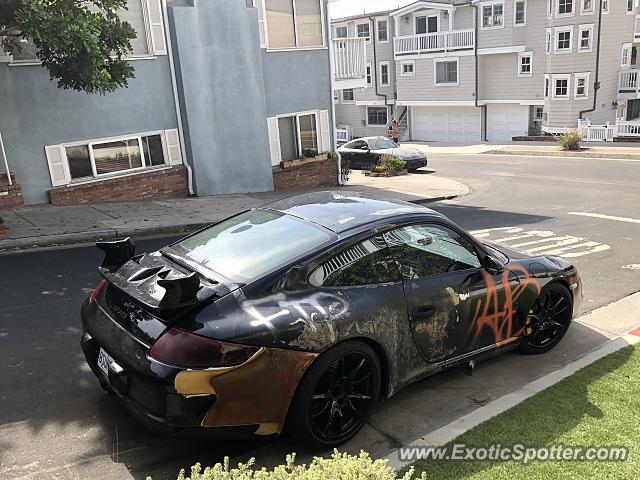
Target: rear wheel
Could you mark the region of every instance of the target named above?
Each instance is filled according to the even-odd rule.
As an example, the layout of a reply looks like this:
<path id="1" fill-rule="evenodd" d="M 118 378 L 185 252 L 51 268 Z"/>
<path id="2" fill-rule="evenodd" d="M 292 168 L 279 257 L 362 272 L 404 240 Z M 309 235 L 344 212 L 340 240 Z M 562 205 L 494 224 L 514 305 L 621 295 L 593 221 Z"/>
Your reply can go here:
<path id="1" fill-rule="evenodd" d="M 572 300 L 569 289 L 557 283 L 546 286 L 530 309 L 525 325 L 525 330 L 521 346 L 521 351 L 530 354 L 544 353 L 550 350 L 560 342 L 568 330 L 572 317 Z"/>
<path id="2" fill-rule="evenodd" d="M 326 352 L 310 367 L 298 388 L 289 413 L 289 427 L 293 435 L 308 444 L 325 448 L 338 446 L 353 437 L 363 426 L 378 400 L 381 382 L 381 371 L 378 357 L 371 347 L 363 342 L 355 341 L 341 344 Z"/>

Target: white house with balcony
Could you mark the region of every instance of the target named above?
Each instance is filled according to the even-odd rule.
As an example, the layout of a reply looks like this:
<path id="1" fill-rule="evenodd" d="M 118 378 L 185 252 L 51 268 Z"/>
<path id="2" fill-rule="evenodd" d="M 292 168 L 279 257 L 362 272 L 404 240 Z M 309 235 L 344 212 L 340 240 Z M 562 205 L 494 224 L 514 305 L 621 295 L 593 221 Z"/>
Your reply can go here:
<path id="1" fill-rule="evenodd" d="M 640 135 L 640 70 L 637 65 L 640 40 L 639 0 L 419 0 L 400 9 L 333 20 L 333 36 L 352 35 L 367 38 L 367 88 L 335 92 L 337 123 L 351 128 L 354 136 L 386 133 L 382 121 L 401 115 L 406 128 L 403 138 L 420 141 L 469 142 L 486 140 L 500 142 L 527 135 L 555 134 L 580 127 L 588 140 L 607 140 Z"/>

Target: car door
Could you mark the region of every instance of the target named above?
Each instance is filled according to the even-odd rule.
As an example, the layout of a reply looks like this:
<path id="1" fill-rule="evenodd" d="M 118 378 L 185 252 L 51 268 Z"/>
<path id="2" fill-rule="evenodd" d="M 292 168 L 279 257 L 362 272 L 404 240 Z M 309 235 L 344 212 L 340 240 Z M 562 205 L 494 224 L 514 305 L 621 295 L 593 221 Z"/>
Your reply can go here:
<path id="1" fill-rule="evenodd" d="M 369 145 L 365 140 L 357 140 L 353 142 L 353 147 L 349 151 L 350 157 L 350 162 L 351 168 L 360 169 L 369 169 L 371 164 Z"/>
<path id="2" fill-rule="evenodd" d="M 436 223 L 422 223 L 403 227 L 385 233 L 384 237 L 403 277 L 405 301 L 414 338 L 425 360 L 433 363 L 455 358 L 514 338 L 522 326 L 516 325 L 514 313 L 507 298 L 517 283 L 517 277 L 506 271 L 493 274 L 484 269 L 475 247 L 466 237 L 452 228 Z"/>

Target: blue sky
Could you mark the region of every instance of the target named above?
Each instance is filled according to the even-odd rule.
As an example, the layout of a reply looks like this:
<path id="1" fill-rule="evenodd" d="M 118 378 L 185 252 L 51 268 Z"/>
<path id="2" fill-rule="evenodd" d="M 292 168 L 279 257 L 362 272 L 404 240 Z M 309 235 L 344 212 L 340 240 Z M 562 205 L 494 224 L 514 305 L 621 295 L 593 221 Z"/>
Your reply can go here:
<path id="1" fill-rule="evenodd" d="M 414 2 L 416 0 L 338 0 L 331 4 L 331 12 L 332 18 L 335 18 L 371 12 L 398 8 Z"/>

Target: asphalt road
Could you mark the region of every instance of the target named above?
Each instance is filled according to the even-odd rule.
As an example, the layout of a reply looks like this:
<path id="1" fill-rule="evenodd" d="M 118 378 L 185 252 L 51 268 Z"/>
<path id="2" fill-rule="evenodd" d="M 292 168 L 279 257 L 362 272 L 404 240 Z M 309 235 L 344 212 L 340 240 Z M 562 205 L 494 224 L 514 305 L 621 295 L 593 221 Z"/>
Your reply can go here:
<path id="1" fill-rule="evenodd" d="M 209 439 L 156 438 L 132 421 L 100 388 L 85 364 L 79 348 L 79 304 L 99 280 L 95 268 L 101 256 L 93 247 L 81 247 L 0 256 L 0 476 L 7 478 L 143 478 L 151 472 L 156 479 L 175 478 L 178 469 L 199 461 L 210 464 L 222 459 L 222 454 L 237 455 L 260 445 L 250 443 L 214 442 Z M 606 304 L 640 289 L 640 198 L 640 166 L 639 162 L 535 157 L 442 155 L 430 157 L 430 165 L 437 174 L 463 181 L 473 189 L 468 197 L 433 205 L 469 230 L 500 229 L 477 233 L 512 245 L 526 243 L 524 248 L 542 251 L 565 249 L 562 253 L 574 256 L 585 283 L 586 309 Z M 399 403 L 387 403 L 375 420 L 382 429 L 386 421 L 391 431 L 394 406 L 412 401 L 412 390 L 402 394 Z M 458 377 L 443 375 L 434 384 L 457 390 Z M 155 249 L 168 240 L 159 239 L 138 242 L 139 250 Z M 626 218 L 626 221 L 570 214 L 574 212 Z M 450 402 L 442 407 L 452 409 Z"/>

